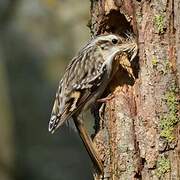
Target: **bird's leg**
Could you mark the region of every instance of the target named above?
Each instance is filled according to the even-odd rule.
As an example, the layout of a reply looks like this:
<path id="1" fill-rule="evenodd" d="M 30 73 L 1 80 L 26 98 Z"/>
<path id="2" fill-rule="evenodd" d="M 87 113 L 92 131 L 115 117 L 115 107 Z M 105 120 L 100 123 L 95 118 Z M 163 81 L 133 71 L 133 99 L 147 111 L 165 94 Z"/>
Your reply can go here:
<path id="1" fill-rule="evenodd" d="M 83 123 L 81 119 L 78 117 L 73 116 L 73 119 L 76 127 L 82 140 L 89 155 L 93 163 L 95 168 L 98 172 L 98 173 L 103 174 L 103 165 L 101 160 L 98 155 L 96 150 L 95 149 L 93 145 L 93 143 L 85 128 Z"/>
<path id="2" fill-rule="evenodd" d="M 103 103 L 107 103 L 106 102 L 111 100 L 115 97 L 114 94 L 111 94 L 107 96 L 107 97 L 99 99 L 97 99 L 97 102 Z"/>

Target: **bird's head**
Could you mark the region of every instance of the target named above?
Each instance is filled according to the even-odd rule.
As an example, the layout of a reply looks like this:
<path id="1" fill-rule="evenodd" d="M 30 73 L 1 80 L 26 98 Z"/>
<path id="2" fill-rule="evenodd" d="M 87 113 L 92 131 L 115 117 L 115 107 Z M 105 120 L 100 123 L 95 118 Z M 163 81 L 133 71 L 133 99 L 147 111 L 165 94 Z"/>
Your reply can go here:
<path id="1" fill-rule="evenodd" d="M 110 34 L 106 35 L 101 35 L 96 37 L 95 40 L 94 40 L 97 46 L 100 47 L 102 53 L 105 58 L 108 57 L 114 58 L 114 55 L 115 57 L 117 53 L 123 52 L 127 53 L 130 61 L 132 61 L 135 57 L 137 53 L 138 49 L 137 44 L 135 41 L 134 37 L 131 35 L 126 35 L 126 37 L 122 37 L 118 35 L 113 34 Z"/>

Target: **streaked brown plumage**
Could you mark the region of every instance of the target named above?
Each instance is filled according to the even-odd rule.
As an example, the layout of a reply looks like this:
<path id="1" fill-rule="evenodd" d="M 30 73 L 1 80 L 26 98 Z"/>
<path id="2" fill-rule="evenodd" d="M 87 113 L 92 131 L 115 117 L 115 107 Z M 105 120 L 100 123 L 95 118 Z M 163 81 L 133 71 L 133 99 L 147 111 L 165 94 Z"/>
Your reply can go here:
<path id="1" fill-rule="evenodd" d="M 112 77 L 116 70 L 116 68 L 112 68 L 113 64 L 114 58 L 118 53 L 125 52 L 130 56 L 131 60 L 136 56 L 137 50 L 137 45 L 132 37 L 123 38 L 117 35 L 110 34 L 108 35 L 101 35 L 96 37 L 87 43 L 72 60 L 68 66 L 62 79 L 60 82 L 56 96 L 49 125 L 49 131 L 53 133 L 53 132 L 67 120 L 72 117 L 83 141 L 95 165 L 96 166 L 102 166 L 102 163 L 96 161 L 100 161 L 93 147 L 90 139 L 83 126 L 83 121 L 78 118 L 80 113 L 91 106 L 102 94 L 107 86 Z M 103 167 L 97 167 L 101 172 Z"/>

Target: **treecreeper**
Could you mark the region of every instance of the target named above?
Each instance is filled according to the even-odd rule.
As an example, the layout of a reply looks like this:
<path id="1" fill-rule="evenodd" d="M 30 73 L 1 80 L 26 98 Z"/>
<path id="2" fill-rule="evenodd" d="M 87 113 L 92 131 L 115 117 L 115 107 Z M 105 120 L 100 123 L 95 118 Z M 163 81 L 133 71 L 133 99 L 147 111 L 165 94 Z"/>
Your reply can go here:
<path id="1" fill-rule="evenodd" d="M 130 34 L 125 34 L 125 36 L 121 36 L 114 34 L 109 34 L 105 35 L 100 35 L 95 37 L 86 43 L 86 44 L 77 54 L 71 61 L 67 67 L 65 72 L 59 84 L 54 103 L 48 129 L 52 134 L 65 122 L 72 118 L 80 136 L 91 159 L 94 165 L 95 170 L 100 174 L 104 173 L 103 172 L 103 163 L 100 158 L 97 151 L 93 145 L 92 140 L 85 127 L 84 126 L 84 121 L 82 117 L 82 112 L 88 109 L 101 97 L 107 86 L 115 74 L 118 70 L 118 64 L 121 59 L 118 62 L 116 57 L 117 55 L 120 59 L 122 54 L 127 54 L 130 63 L 134 59 L 136 55 L 138 50 L 136 42 L 134 37 Z"/>

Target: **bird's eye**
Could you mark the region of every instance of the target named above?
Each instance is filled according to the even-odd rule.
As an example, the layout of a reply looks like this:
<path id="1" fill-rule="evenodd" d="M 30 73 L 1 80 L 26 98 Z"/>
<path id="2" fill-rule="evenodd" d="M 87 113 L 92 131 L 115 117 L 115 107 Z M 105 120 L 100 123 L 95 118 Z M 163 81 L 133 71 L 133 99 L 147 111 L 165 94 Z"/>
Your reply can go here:
<path id="1" fill-rule="evenodd" d="M 118 40 L 116 39 L 112 39 L 112 43 L 115 44 L 119 43 L 118 42 Z"/>

